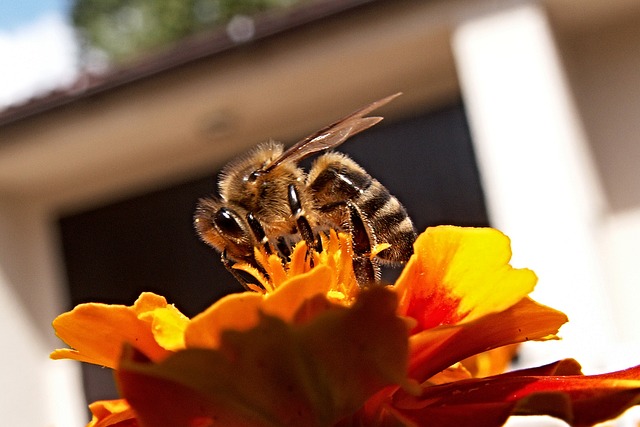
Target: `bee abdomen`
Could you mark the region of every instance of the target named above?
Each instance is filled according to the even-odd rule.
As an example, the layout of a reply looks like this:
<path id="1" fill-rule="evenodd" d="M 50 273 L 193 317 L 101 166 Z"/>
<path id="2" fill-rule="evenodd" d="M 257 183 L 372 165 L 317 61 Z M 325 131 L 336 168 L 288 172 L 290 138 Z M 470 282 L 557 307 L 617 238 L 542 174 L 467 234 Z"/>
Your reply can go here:
<path id="1" fill-rule="evenodd" d="M 375 234 L 378 243 L 388 243 L 392 246 L 378 255 L 381 259 L 390 263 L 402 263 L 407 262 L 413 252 L 413 243 L 417 237 L 412 222 L 403 206 L 381 183 L 373 179 L 368 191 L 362 195 L 360 199 L 355 202 L 366 217 Z"/>
<path id="2" fill-rule="evenodd" d="M 416 237 L 413 225 L 405 209 L 395 197 L 378 181 L 370 176 L 366 171 L 345 155 L 338 153 L 327 153 L 317 160 L 308 176 L 307 186 L 321 211 L 325 212 L 328 218 L 332 218 L 334 225 L 340 225 L 343 220 L 341 212 L 346 214 L 347 210 L 343 209 L 348 201 L 356 206 L 367 226 L 372 242 L 379 243 L 389 243 L 392 247 L 382 252 L 377 256 L 383 261 L 392 264 L 404 263 L 408 260 L 413 252 L 413 243 Z"/>
<path id="3" fill-rule="evenodd" d="M 362 195 L 371 186 L 373 179 L 361 168 L 346 156 L 338 153 L 329 153 L 319 158 L 309 174 L 308 181 L 308 188 L 314 194 L 315 200 L 321 204 L 333 203 L 339 201 L 354 200 Z"/>

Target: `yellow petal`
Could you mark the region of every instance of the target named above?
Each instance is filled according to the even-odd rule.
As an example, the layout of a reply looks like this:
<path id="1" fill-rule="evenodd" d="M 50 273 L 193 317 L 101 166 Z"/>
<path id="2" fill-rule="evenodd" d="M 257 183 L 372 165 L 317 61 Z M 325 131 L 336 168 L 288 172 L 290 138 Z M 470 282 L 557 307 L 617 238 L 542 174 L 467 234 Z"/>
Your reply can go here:
<path id="1" fill-rule="evenodd" d="M 155 309 L 149 312 L 144 313 L 139 316 L 142 320 L 149 320 L 151 323 L 151 329 L 157 343 L 164 348 L 168 350 L 175 351 L 184 348 L 184 332 L 190 320 L 172 305 Z"/>
<path id="2" fill-rule="evenodd" d="M 537 279 L 534 273 L 527 269 L 515 269 L 509 265 L 511 254 L 509 238 L 495 229 L 487 228 L 466 228 L 450 226 L 440 226 L 428 229 L 418 237 L 414 245 L 414 253 L 397 282 L 396 289 L 400 296 L 400 313 L 417 319 L 421 330 L 444 324 L 453 324 L 463 321 L 470 321 L 489 313 L 502 311 L 517 302 L 533 290 Z"/>

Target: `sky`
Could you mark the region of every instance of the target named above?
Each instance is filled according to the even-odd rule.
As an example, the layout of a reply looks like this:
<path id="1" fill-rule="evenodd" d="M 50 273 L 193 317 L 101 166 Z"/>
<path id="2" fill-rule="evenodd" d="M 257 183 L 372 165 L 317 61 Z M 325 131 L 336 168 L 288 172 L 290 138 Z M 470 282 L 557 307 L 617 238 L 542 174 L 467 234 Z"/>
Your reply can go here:
<path id="1" fill-rule="evenodd" d="M 50 91 L 70 85 L 76 78 L 78 71 L 77 55 L 78 51 L 68 17 L 68 11 L 71 0 L 1 0 L 0 6 L 0 110 L 23 103 L 35 97 L 45 95 Z"/>

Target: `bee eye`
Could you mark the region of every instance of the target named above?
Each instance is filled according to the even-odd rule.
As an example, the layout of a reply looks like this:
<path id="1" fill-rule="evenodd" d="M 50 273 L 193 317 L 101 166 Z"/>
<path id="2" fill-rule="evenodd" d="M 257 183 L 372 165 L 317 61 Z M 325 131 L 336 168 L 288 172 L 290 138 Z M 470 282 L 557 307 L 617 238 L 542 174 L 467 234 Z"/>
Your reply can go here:
<path id="1" fill-rule="evenodd" d="M 259 170 L 257 170 L 252 172 L 247 176 L 245 176 L 244 181 L 246 182 L 255 183 L 257 179 L 263 173 Z"/>
<path id="2" fill-rule="evenodd" d="M 238 217 L 234 211 L 223 207 L 217 211 L 213 219 L 214 224 L 219 231 L 234 238 L 241 238 L 244 236 L 245 232 L 241 226 Z"/>

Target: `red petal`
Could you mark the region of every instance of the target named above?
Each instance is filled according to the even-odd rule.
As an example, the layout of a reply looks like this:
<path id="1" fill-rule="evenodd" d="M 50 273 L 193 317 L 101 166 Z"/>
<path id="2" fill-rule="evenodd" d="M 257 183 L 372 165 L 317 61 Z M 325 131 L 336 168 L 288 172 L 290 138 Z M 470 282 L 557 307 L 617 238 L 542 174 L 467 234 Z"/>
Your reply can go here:
<path id="1" fill-rule="evenodd" d="M 548 415 L 559 418 L 576 427 L 589 426 L 618 416 L 627 409 L 640 402 L 640 366 L 623 371 L 608 374 L 591 376 L 573 375 L 566 376 L 561 374 L 575 371 L 578 365 L 571 360 L 539 368 L 541 372 L 554 371 L 555 375 L 547 376 L 530 376 L 537 369 L 520 371 L 482 379 L 474 379 L 425 388 L 422 395 L 418 398 L 399 393 L 392 404 L 402 415 L 421 425 L 437 425 L 441 427 L 486 427 L 501 426 L 510 415 Z"/>

